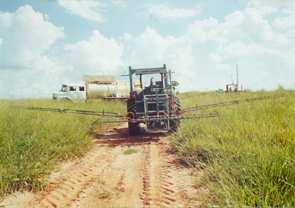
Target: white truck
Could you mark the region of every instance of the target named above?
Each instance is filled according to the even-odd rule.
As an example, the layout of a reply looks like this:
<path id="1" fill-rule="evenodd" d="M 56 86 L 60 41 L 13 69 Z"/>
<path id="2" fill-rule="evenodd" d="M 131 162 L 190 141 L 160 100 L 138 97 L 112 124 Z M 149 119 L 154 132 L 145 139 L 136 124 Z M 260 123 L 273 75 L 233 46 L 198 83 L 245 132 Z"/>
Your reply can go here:
<path id="1" fill-rule="evenodd" d="M 116 77 L 105 75 L 85 75 L 83 79 L 84 79 L 84 84 L 63 84 L 61 88 L 58 93 L 53 93 L 53 100 L 76 101 L 85 101 L 88 99 L 124 99 L 129 96 L 129 87 L 128 83 L 121 80 L 114 79 Z"/>
<path id="2" fill-rule="evenodd" d="M 71 85 L 67 84 L 63 84 L 59 92 L 55 93 L 52 94 L 54 100 L 72 101 L 85 101 L 86 99 L 86 89 L 85 85 L 79 85 L 75 84 Z"/>

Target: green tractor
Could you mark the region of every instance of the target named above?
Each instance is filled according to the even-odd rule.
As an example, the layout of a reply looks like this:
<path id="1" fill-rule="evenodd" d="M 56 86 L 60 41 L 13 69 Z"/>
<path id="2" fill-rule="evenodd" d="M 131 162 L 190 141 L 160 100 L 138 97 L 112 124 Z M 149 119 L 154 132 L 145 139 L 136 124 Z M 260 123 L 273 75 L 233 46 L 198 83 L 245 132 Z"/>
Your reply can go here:
<path id="1" fill-rule="evenodd" d="M 181 115 L 181 111 L 179 99 L 176 96 L 175 88 L 179 84 L 175 81 L 172 81 L 172 75 L 171 70 L 168 71 L 164 63 L 163 67 L 157 68 L 148 68 L 134 69 L 129 66 L 130 91 L 130 95 L 127 102 L 128 122 L 129 133 L 131 136 L 140 134 L 141 130 L 141 123 L 145 126 L 146 131 L 151 133 L 176 131 L 180 123 Z M 139 83 L 134 82 L 134 75 L 139 79 Z M 144 86 L 146 80 L 143 79 L 147 77 L 149 78 L 147 86 Z M 154 80 L 153 76 L 157 76 L 158 80 Z"/>

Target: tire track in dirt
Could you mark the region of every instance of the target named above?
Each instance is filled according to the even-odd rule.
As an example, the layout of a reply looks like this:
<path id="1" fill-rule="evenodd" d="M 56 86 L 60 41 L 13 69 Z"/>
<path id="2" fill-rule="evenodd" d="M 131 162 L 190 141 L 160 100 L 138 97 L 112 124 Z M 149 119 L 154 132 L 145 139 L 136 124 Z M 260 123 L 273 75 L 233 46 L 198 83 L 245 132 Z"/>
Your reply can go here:
<path id="1" fill-rule="evenodd" d="M 174 183 L 172 179 L 171 172 L 170 174 L 171 165 L 169 164 L 169 160 L 167 160 L 166 156 L 162 149 L 160 149 L 159 152 L 160 158 L 162 159 L 160 165 L 160 185 L 159 189 L 161 196 L 160 194 L 161 197 L 159 201 L 159 207 L 180 207 L 180 206 L 175 204 L 176 201 L 175 196 L 174 197 L 177 188 Z"/>
<path id="2" fill-rule="evenodd" d="M 169 153 L 169 146 L 167 137 L 161 137 L 159 141 L 144 146 L 144 160 L 142 180 L 143 184 L 143 191 L 141 197 L 142 203 L 142 207 L 147 208 L 161 207 L 190 208 L 202 206 L 201 199 L 209 192 L 199 184 L 198 190 L 194 187 L 195 183 L 194 178 L 197 177 L 192 175 L 192 170 L 182 166 L 173 154 Z M 198 177 L 200 180 L 201 176 Z"/>
<path id="3" fill-rule="evenodd" d="M 143 147 L 144 157 L 143 165 L 142 182 L 142 192 L 141 199 L 143 203 L 143 207 L 149 207 L 151 202 L 151 194 L 150 190 L 151 186 L 150 177 L 150 145 L 146 145 Z"/>
<path id="4" fill-rule="evenodd" d="M 145 155 L 143 179 L 143 207 L 181 207 L 174 202 L 176 202 L 175 195 L 175 191 L 176 187 L 175 187 L 171 176 L 169 171 L 171 167 L 168 162 L 162 149 L 165 148 L 161 142 L 156 143 L 158 144 L 150 144 L 145 147 Z"/>
<path id="5" fill-rule="evenodd" d="M 99 155 L 91 154 L 85 158 L 85 159 L 66 170 L 67 173 L 62 176 L 53 183 L 49 183 L 48 189 L 40 193 L 40 194 L 30 205 L 37 208 L 50 207 L 54 208 L 57 207 L 71 207 L 71 206 L 87 186 L 93 182 L 101 173 L 104 169 L 108 167 L 111 162 L 115 159 L 114 155 L 108 154 L 107 155 L 108 151 L 105 151 L 104 154 Z M 103 163 L 98 169 L 96 163 Z"/>
<path id="6" fill-rule="evenodd" d="M 33 207 L 40 208 L 61 208 L 68 207 L 72 208 L 121 207 L 145 207 L 143 208 L 166 207 L 178 208 L 185 207 L 197 207 L 201 206 L 201 196 L 208 192 L 200 186 L 196 188 L 194 178 L 191 169 L 185 168 L 179 163 L 174 155 L 169 152 L 169 144 L 167 136 L 163 135 L 153 135 L 145 134 L 136 138 L 129 138 L 125 127 L 120 127 L 122 128 L 109 130 L 102 134 L 97 134 L 94 139 L 95 143 L 93 149 L 86 154 L 83 158 L 64 164 L 59 170 L 51 174 L 48 179 L 49 184 L 45 190 L 38 193 L 32 193 L 29 198 L 17 196 L 0 204 L 5 204 L 9 208 L 13 207 L 18 208 L 29 208 Z M 125 151 L 130 149 L 134 150 L 134 154 L 125 154 Z"/>

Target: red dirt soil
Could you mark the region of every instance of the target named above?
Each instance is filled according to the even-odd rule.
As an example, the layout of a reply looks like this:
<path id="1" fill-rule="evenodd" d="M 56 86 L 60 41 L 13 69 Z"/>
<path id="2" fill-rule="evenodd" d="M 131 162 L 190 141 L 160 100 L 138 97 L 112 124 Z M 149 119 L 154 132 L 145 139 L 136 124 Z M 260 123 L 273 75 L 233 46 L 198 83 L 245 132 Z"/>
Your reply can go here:
<path id="1" fill-rule="evenodd" d="M 117 129 L 107 130 L 102 134 L 98 134 L 94 136 L 94 147 L 82 158 L 63 164 L 54 172 L 48 177 L 48 185 L 46 189 L 37 193 L 16 193 L 7 197 L 0 203 L 0 207 L 30 208 L 32 207 L 45 208 L 83 207 L 81 208 L 114 207 L 198 207 L 202 206 L 202 199 L 208 192 L 200 183 L 202 172 L 195 172 L 193 176 L 192 169 L 182 166 L 173 154 L 169 153 L 169 145 L 167 136 L 161 135 L 153 135 L 145 134 L 136 138 L 132 138 L 128 137 L 127 128 L 121 127 Z M 130 154 L 125 151 L 131 149 Z"/>

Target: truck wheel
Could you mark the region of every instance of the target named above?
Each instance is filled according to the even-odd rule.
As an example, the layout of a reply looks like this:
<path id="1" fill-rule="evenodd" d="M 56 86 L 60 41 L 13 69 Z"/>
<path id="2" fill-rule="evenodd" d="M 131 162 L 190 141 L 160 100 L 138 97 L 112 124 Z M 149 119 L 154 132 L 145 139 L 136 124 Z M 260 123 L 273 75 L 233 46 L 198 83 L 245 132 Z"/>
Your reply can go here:
<path id="1" fill-rule="evenodd" d="M 71 99 L 67 98 L 61 98 L 60 101 L 65 102 L 73 102 Z"/>
<path id="2" fill-rule="evenodd" d="M 140 134 L 140 130 L 139 123 L 134 123 L 128 122 L 128 128 L 130 137 L 131 136 L 135 136 Z"/>

